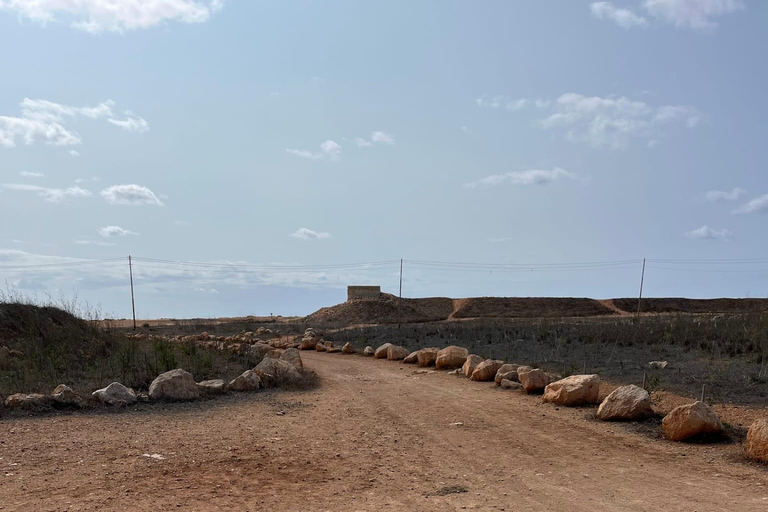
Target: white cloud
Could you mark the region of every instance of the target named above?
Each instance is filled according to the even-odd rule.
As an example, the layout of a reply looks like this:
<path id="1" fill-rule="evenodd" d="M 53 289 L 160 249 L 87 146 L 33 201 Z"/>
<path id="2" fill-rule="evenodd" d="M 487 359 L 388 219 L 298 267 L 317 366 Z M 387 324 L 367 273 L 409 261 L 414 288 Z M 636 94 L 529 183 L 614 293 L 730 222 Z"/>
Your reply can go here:
<path id="1" fill-rule="evenodd" d="M 75 179 L 75 183 L 94 182 L 100 181 L 99 180 L 99 178 L 94 176 L 95 177 L 85 178 L 79 178 Z"/>
<path id="2" fill-rule="evenodd" d="M 516 111 L 522 109 L 530 104 L 530 100 L 524 98 L 518 99 L 511 99 L 502 95 L 501 95 L 490 98 L 484 96 L 475 100 L 476 104 L 480 107 L 489 108 L 502 108 L 509 111 Z"/>
<path id="3" fill-rule="evenodd" d="M 721 201 L 733 201 L 737 200 L 747 192 L 745 190 L 737 187 L 729 191 L 724 191 L 714 190 L 708 191 L 705 195 L 705 199 L 710 202 Z"/>
<path id="4" fill-rule="evenodd" d="M 199 23 L 207 21 L 212 14 L 223 7 L 223 0 L 46 0 L 0 0 L 0 9 L 15 12 L 21 18 L 25 18 L 44 25 L 50 22 L 60 21 L 59 17 L 65 18 L 73 28 L 93 33 L 108 31 L 121 32 L 127 30 L 146 29 L 170 20 L 188 23 Z"/>
<path id="5" fill-rule="evenodd" d="M 556 167 L 551 170 L 528 170 L 504 173 L 504 174 L 491 175 L 474 182 L 466 183 L 463 187 L 471 189 L 483 188 L 508 183 L 514 185 L 544 185 L 563 178 L 576 179 L 576 175 L 561 168 Z"/>
<path id="6" fill-rule="evenodd" d="M 112 205 L 151 205 L 164 206 L 160 200 L 151 190 L 146 187 L 135 184 L 126 184 L 124 185 L 116 185 L 106 188 L 99 193 L 104 198 L 106 202 Z"/>
<path id="7" fill-rule="evenodd" d="M 693 239 L 714 239 L 723 240 L 733 238 L 733 233 L 726 229 L 713 229 L 705 225 L 685 233 L 686 237 Z"/>
<path id="8" fill-rule="evenodd" d="M 540 122 L 541 127 L 552 130 L 565 129 L 567 139 L 587 143 L 597 148 L 604 147 L 615 149 L 626 149 L 633 139 L 646 139 L 651 146 L 657 144 L 659 137 L 663 135 L 664 127 L 676 124 L 683 124 L 689 128 L 695 127 L 699 122 L 701 114 L 694 108 L 688 106 L 666 105 L 655 107 L 645 102 L 624 97 L 590 97 L 575 93 L 562 94 L 550 108 L 550 115 Z"/>
<path id="9" fill-rule="evenodd" d="M 643 6 L 651 15 L 666 22 L 673 24 L 677 27 L 690 28 L 701 30 L 712 29 L 718 25 L 713 19 L 722 15 L 731 13 L 744 8 L 744 3 L 740 0 L 645 0 Z"/>
<path id="10" fill-rule="evenodd" d="M 194 291 L 202 293 L 219 294 L 219 291 L 215 288 L 196 287 L 195 286 Z"/>
<path id="11" fill-rule="evenodd" d="M 76 157 L 80 156 L 80 153 L 77 151 L 73 149 L 69 151 L 69 154 L 74 157 Z"/>
<path id="12" fill-rule="evenodd" d="M 341 154 L 342 149 L 340 145 L 331 140 L 327 140 L 320 145 L 320 152 L 313 152 L 306 150 L 286 149 L 287 152 L 303 158 L 314 160 L 321 160 L 325 159 L 330 160 L 338 160 Z"/>
<path id="13" fill-rule="evenodd" d="M 768 212 L 768 194 L 765 194 L 750 201 L 740 207 L 733 212 L 735 213 L 759 213 Z"/>
<path id="14" fill-rule="evenodd" d="M 33 178 L 40 178 L 44 177 L 44 173 L 26 171 L 22 171 L 18 174 L 24 177 Z"/>
<path id="15" fill-rule="evenodd" d="M 125 113 L 128 117 L 124 120 L 120 120 L 112 118 L 108 120 L 111 124 L 122 128 L 131 133 L 144 133 L 149 130 L 149 126 L 146 120 L 141 117 L 134 117 L 130 110 Z"/>
<path id="16" fill-rule="evenodd" d="M 60 188 L 48 188 L 34 185 L 22 184 L 12 184 L 3 184 L 3 187 L 10 190 L 34 192 L 43 197 L 45 201 L 52 202 L 61 202 L 67 199 L 74 198 L 90 197 L 93 193 L 77 186 L 69 187 L 64 189 Z"/>
<path id="17" fill-rule="evenodd" d="M 295 232 L 291 234 L 291 237 L 300 239 L 309 240 L 313 240 L 326 239 L 331 238 L 330 233 L 324 232 L 318 232 L 311 230 L 307 228 L 300 228 Z"/>
<path id="18" fill-rule="evenodd" d="M 621 27 L 627 29 L 638 26 L 645 27 L 649 24 L 645 18 L 636 14 L 629 9 L 619 8 L 615 7 L 611 2 L 604 1 L 590 3 L 590 8 L 592 15 L 599 19 L 609 19 L 613 21 Z"/>
<path id="19" fill-rule="evenodd" d="M 82 143 L 82 139 L 79 134 L 66 126 L 68 121 L 79 118 L 84 118 L 92 120 L 106 119 L 113 124 L 140 133 L 149 129 L 145 119 L 130 116 L 127 120 L 115 120 L 112 110 L 115 104 L 112 100 L 107 100 L 94 107 L 77 107 L 56 103 L 46 100 L 36 100 L 24 98 L 20 106 L 21 116 L 0 116 L 0 146 L 13 147 L 20 141 L 27 145 L 42 143 L 54 146 L 67 146 L 78 145 Z M 74 156 L 80 155 L 75 151 L 71 149 L 70 153 Z"/>
<path id="20" fill-rule="evenodd" d="M 394 137 L 392 135 L 382 131 L 375 131 L 370 134 L 370 139 L 360 138 L 362 137 L 356 137 L 354 140 L 358 147 L 368 147 L 372 146 L 376 143 L 381 143 L 390 145 L 394 145 L 395 143 Z"/>
<path id="21" fill-rule="evenodd" d="M 138 233 L 128 230 L 118 226 L 107 226 L 97 229 L 100 236 L 105 238 L 116 237 L 121 237 L 131 235 L 138 235 Z"/>

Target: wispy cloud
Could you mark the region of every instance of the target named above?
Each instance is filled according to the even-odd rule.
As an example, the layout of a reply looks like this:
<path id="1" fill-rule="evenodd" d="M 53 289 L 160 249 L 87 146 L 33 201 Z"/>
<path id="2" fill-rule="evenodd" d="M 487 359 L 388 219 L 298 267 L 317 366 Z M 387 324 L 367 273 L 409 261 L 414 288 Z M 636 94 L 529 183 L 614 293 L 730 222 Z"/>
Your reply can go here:
<path id="1" fill-rule="evenodd" d="M 289 149 L 291 148 L 285 150 L 289 153 L 304 158 L 312 160 L 338 160 L 341 154 L 342 150 L 341 146 L 333 140 L 327 140 L 320 145 L 320 151 L 316 152 L 312 152 L 307 150 Z"/>
<path id="2" fill-rule="evenodd" d="M 642 3 L 648 13 L 665 22 L 673 24 L 677 27 L 704 30 L 714 29 L 717 25 L 715 18 L 740 10 L 744 8 L 744 3 L 740 0 L 646 0 Z"/>
<path id="3" fill-rule="evenodd" d="M 112 205 L 149 205 L 164 206 L 161 201 L 149 188 L 135 184 L 126 184 L 124 185 L 116 185 L 105 188 L 100 193 L 106 202 Z"/>
<path id="4" fill-rule="evenodd" d="M 65 188 L 50 188 L 34 185 L 10 183 L 1 185 L 9 190 L 32 192 L 44 198 L 45 201 L 57 203 L 62 202 L 68 199 L 89 197 L 93 195 L 90 191 L 76 186 Z"/>
<path id="5" fill-rule="evenodd" d="M 698 228 L 685 233 L 686 238 L 697 239 L 722 240 L 730 239 L 733 237 L 733 233 L 726 229 L 715 229 L 711 228 L 706 225 L 704 225 Z"/>
<path id="6" fill-rule="evenodd" d="M 646 27 L 648 23 L 647 19 L 634 13 L 628 9 L 615 7 L 611 2 L 604 1 L 590 3 L 590 8 L 592 15 L 599 19 L 609 19 L 613 21 L 621 27 L 626 29 L 634 27 Z"/>
<path id="7" fill-rule="evenodd" d="M 122 237 L 130 235 L 138 235 L 138 233 L 125 229 L 119 226 L 107 226 L 97 229 L 100 236 L 105 238 L 118 237 Z"/>
<path id="8" fill-rule="evenodd" d="M 85 245 L 98 246 L 107 247 L 116 246 L 116 244 L 111 242 L 107 242 L 99 240 L 81 239 L 76 239 L 72 242 L 77 245 Z"/>
<path id="9" fill-rule="evenodd" d="M 22 171 L 18 174 L 24 177 L 31 178 L 41 178 L 45 176 L 43 173 L 26 171 Z"/>
<path id="10" fill-rule="evenodd" d="M 754 213 L 768 213 L 768 194 L 766 194 L 751 200 L 748 202 L 736 209 L 733 213 L 745 214 Z"/>
<path id="11" fill-rule="evenodd" d="M 332 237 L 330 233 L 324 232 L 317 232 L 307 228 L 301 228 L 291 234 L 291 237 L 299 239 L 312 240 L 327 239 Z"/>
<path id="12" fill-rule="evenodd" d="M 390 145 L 394 145 L 395 143 L 394 137 L 390 134 L 382 131 L 375 131 L 371 133 L 369 138 L 356 137 L 354 140 L 358 147 L 370 147 L 377 143 L 380 143 Z"/>
<path id="13" fill-rule="evenodd" d="M 502 184 L 521 185 L 544 185 L 563 178 L 576 179 L 576 175 L 561 168 L 556 167 L 550 170 L 530 170 L 510 172 L 502 174 L 491 175 L 476 181 L 464 184 L 464 187 L 470 189 L 485 188 Z"/>
<path id="14" fill-rule="evenodd" d="M 723 201 L 733 201 L 737 200 L 742 196 L 747 193 L 746 190 L 736 187 L 730 191 L 710 190 L 705 195 L 705 199 L 710 202 Z"/>
<path id="15" fill-rule="evenodd" d="M 25 18 L 43 25 L 67 19 L 73 28 L 93 33 L 100 33 L 105 31 L 122 32 L 128 30 L 145 29 L 156 26 L 167 21 L 176 21 L 186 23 L 201 23 L 207 21 L 212 14 L 223 7 L 224 0 L 76 0 L 0 0 L 0 9 L 14 12 L 21 18 Z"/>
<path id="16" fill-rule="evenodd" d="M 93 120 L 104 119 L 113 124 L 138 133 L 148 131 L 148 124 L 144 119 L 137 117 L 130 117 L 124 120 L 119 120 L 114 117 L 113 110 L 115 103 L 111 100 L 107 100 L 95 106 L 76 107 L 43 100 L 25 98 L 21 104 L 21 116 L 0 116 L 0 146 L 9 147 L 15 147 L 19 141 L 27 145 L 39 143 L 55 146 L 69 146 L 81 144 L 82 140 L 81 136 L 66 125 L 73 119 L 82 118 Z M 76 157 L 79 153 L 70 150 L 70 154 Z"/>
<path id="17" fill-rule="evenodd" d="M 112 124 L 132 133 L 144 133 L 149 130 L 149 126 L 147 122 L 144 118 L 135 116 L 131 111 L 126 111 L 125 114 L 127 117 L 121 120 L 112 118 L 107 120 Z"/>

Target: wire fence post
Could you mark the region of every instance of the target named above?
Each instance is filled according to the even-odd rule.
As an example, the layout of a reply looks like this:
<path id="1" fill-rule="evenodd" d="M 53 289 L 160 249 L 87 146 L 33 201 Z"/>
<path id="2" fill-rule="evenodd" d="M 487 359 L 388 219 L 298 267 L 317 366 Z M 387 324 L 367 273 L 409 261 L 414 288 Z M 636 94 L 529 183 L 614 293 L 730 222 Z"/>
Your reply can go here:
<path id="1" fill-rule="evenodd" d="M 129 268 L 130 283 L 131 295 L 131 300 L 133 319 L 133 330 L 136 330 L 136 317 L 135 308 L 134 293 L 134 289 L 132 273 L 132 260 L 130 255 L 128 256 Z"/>
<path id="2" fill-rule="evenodd" d="M 398 329 L 402 328 L 401 327 L 401 320 L 402 298 L 402 293 L 403 271 L 403 260 L 401 257 L 400 262 L 400 268 L 399 289 L 398 312 Z"/>

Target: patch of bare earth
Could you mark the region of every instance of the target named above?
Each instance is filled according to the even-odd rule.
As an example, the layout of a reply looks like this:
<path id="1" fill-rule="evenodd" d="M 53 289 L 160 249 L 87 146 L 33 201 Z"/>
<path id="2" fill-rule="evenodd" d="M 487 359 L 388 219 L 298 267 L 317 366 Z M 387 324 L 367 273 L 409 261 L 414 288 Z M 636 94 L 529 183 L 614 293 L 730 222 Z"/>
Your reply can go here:
<path id="1" fill-rule="evenodd" d="M 545 405 L 537 398 L 438 372 L 416 375 L 412 366 L 357 356 L 303 352 L 304 362 L 321 376 L 322 386 L 312 391 L 229 396 L 215 401 L 147 407 L 129 411 L 10 419 L 0 422 L 0 505 L 3 511 L 181 510 L 370 511 L 519 510 L 564 511 L 764 511 L 768 509 L 768 474 L 764 468 L 743 461 L 739 444 L 702 445 L 673 443 L 638 434 L 625 426 L 588 420 L 592 409 L 568 409 Z"/>

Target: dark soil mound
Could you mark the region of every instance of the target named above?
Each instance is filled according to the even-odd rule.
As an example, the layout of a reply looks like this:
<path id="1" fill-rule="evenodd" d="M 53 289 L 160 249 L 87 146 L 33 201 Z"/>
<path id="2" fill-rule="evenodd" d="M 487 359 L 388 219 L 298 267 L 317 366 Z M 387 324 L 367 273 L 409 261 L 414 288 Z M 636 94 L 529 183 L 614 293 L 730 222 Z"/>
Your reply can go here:
<path id="1" fill-rule="evenodd" d="M 671 298 L 643 298 L 641 304 L 641 312 L 649 313 L 753 313 L 768 312 L 768 299 L 740 299 L 728 298 L 706 299 Z M 637 311 L 638 298 L 613 299 L 613 304 L 624 311 L 633 312 Z"/>
<path id="2" fill-rule="evenodd" d="M 543 317 L 572 317 L 610 315 L 616 313 L 594 299 L 582 298 L 517 298 L 484 297 L 459 300 L 459 304 L 453 315 L 454 318 L 520 318 Z"/>
<path id="3" fill-rule="evenodd" d="M 406 323 L 436 321 L 447 319 L 453 310 L 453 300 L 448 298 L 408 299 L 403 299 L 400 307 L 397 297 L 387 294 L 381 294 L 380 299 L 354 299 L 334 306 L 323 308 L 307 317 L 307 321 L 313 323 L 327 323 L 347 325 L 352 324 L 383 323 L 397 323 L 399 318 Z M 397 314 L 401 306 L 400 317 Z"/>

